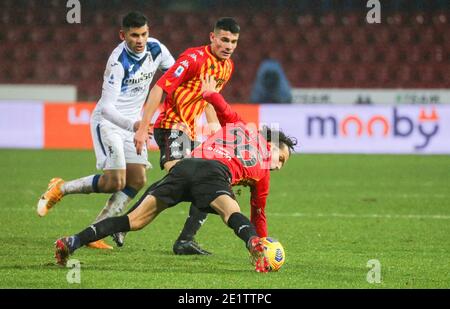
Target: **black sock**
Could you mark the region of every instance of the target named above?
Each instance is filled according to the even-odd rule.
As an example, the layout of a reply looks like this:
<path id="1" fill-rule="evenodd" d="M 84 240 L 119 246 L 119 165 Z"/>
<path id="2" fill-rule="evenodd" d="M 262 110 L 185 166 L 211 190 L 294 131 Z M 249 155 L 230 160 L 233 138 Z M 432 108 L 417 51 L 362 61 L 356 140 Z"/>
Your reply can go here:
<path id="1" fill-rule="evenodd" d="M 76 235 L 80 240 L 79 246 L 83 246 L 91 242 L 96 241 L 114 233 L 121 232 L 126 232 L 130 231 L 130 225 L 129 220 L 127 216 L 120 216 L 118 217 L 113 217 L 105 219 L 97 223 L 90 226 L 81 232 Z"/>
<path id="2" fill-rule="evenodd" d="M 244 241 L 247 247 L 248 247 L 248 243 L 250 238 L 257 235 L 256 231 L 253 225 L 246 216 L 245 217 L 242 213 L 236 212 L 229 217 L 229 218 L 227 223 L 229 227 L 233 229 L 236 235 Z"/>
<path id="3" fill-rule="evenodd" d="M 191 204 L 189 212 L 189 216 L 186 220 L 182 231 L 179 237 L 178 236 L 178 240 L 193 240 L 195 235 L 202 225 L 206 219 L 207 215 L 207 213 L 201 211 L 196 207 L 192 204 Z"/>

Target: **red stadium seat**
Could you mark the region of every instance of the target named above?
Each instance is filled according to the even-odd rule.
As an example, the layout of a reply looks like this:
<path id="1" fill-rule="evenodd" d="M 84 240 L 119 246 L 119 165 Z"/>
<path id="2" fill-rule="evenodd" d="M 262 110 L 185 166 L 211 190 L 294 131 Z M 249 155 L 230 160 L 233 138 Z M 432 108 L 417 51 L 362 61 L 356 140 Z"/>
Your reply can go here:
<path id="1" fill-rule="evenodd" d="M 300 27 L 301 30 L 306 30 L 313 27 L 315 24 L 315 19 L 313 15 L 308 14 L 306 15 L 299 15 L 296 20 L 296 23 L 298 27 Z"/>
<path id="2" fill-rule="evenodd" d="M 372 73 L 374 78 L 376 81 L 376 85 L 381 88 L 384 87 L 393 87 L 390 83 L 390 81 L 392 77 L 393 72 L 391 70 L 390 66 L 381 64 L 372 69 Z"/>
<path id="3" fill-rule="evenodd" d="M 324 46 L 319 46 L 315 48 L 314 49 L 313 59 L 317 62 L 322 63 L 327 63 L 331 58 L 331 52 L 328 47 Z"/>
<path id="4" fill-rule="evenodd" d="M 425 53 L 426 49 L 424 46 L 418 45 L 413 45 L 408 47 L 407 47 L 404 52 L 404 53 L 406 57 L 406 61 L 413 64 L 417 64 L 422 62 L 424 61 L 426 57 Z"/>
<path id="5" fill-rule="evenodd" d="M 394 82 L 396 87 L 407 87 L 407 86 L 413 78 L 413 71 L 411 66 L 407 65 L 401 65 L 396 69 L 395 78 Z"/>
<path id="6" fill-rule="evenodd" d="M 334 45 L 336 45 L 345 44 L 345 43 L 347 39 L 346 32 L 345 34 L 344 28 L 340 27 L 333 27 L 335 28 L 331 29 L 325 33 L 325 36 L 329 44 Z"/>
<path id="7" fill-rule="evenodd" d="M 427 46 L 429 48 L 425 49 L 424 47 L 424 49 L 428 54 L 428 60 L 432 63 L 443 64 L 447 63 L 448 65 L 448 61 L 450 57 L 450 48 L 446 48 L 442 45 L 438 44 L 435 45 Z"/>
<path id="8" fill-rule="evenodd" d="M 421 29 L 419 36 L 418 34 L 419 43 L 426 45 L 427 44 L 434 44 L 436 40 L 437 36 L 436 37 L 435 29 L 432 27 L 426 27 L 423 29 Z"/>
<path id="9" fill-rule="evenodd" d="M 338 46 L 340 47 L 335 46 L 333 46 L 337 48 L 333 49 L 337 56 L 337 60 L 341 63 L 351 63 L 355 61 L 356 57 L 354 54 L 354 48 L 351 46 L 346 45 L 344 46 Z"/>
<path id="10" fill-rule="evenodd" d="M 311 28 L 313 29 L 306 30 L 302 32 L 302 36 L 306 43 L 310 46 L 317 46 L 322 45 L 323 40 L 321 31 L 317 28 Z"/>
<path id="11" fill-rule="evenodd" d="M 378 54 L 376 50 L 376 49 L 369 45 L 370 46 L 361 46 L 357 49 L 355 45 L 353 48 L 356 49 L 355 52 L 359 57 L 355 58 L 353 58 L 354 60 L 358 59 L 364 64 L 372 64 L 378 61 Z"/>
<path id="12" fill-rule="evenodd" d="M 428 65 L 424 64 L 426 65 L 421 65 L 417 67 L 416 68 L 416 73 L 417 79 L 420 84 L 420 86 L 429 87 L 439 80 L 438 72 L 436 72 L 434 67 L 432 65 Z"/>
<path id="13" fill-rule="evenodd" d="M 404 14 L 397 12 L 393 14 L 388 16 L 387 16 L 386 20 L 388 24 L 393 26 L 398 27 L 403 25 L 406 23 L 406 19 Z"/>
<path id="14" fill-rule="evenodd" d="M 368 39 L 370 35 L 371 37 L 371 33 L 368 32 L 366 28 L 364 28 L 360 27 L 362 28 L 358 28 L 351 30 L 347 30 L 347 35 L 349 35 L 353 45 L 362 46 L 368 44 Z"/>
<path id="15" fill-rule="evenodd" d="M 382 45 L 385 46 L 389 46 L 392 41 L 391 29 L 389 27 L 381 26 L 383 25 L 377 25 L 375 30 L 374 28 L 374 39 L 376 44 L 380 46 Z"/>
<path id="16" fill-rule="evenodd" d="M 294 64 L 292 65 L 300 65 L 303 63 L 311 61 L 312 57 L 312 52 L 307 48 L 300 46 L 296 47 L 298 48 L 294 48 L 288 52 L 287 58 Z"/>
<path id="17" fill-rule="evenodd" d="M 34 28 L 30 29 L 29 34 L 30 41 L 34 43 L 40 43 L 49 41 L 50 37 L 50 32 L 48 28 L 44 27 L 32 27 Z"/>
<path id="18" fill-rule="evenodd" d="M 396 39 L 394 40 L 404 46 L 406 45 L 413 44 L 417 41 L 416 38 L 417 33 L 410 27 L 406 27 L 398 29 L 394 28 L 391 28 L 393 33 L 395 33 Z"/>
<path id="19" fill-rule="evenodd" d="M 341 16 L 341 24 L 348 28 L 350 28 L 355 29 L 361 22 L 361 20 L 365 20 L 364 17 L 357 13 L 348 13 L 346 14 Z"/>
<path id="20" fill-rule="evenodd" d="M 337 23 L 337 19 L 335 14 L 333 13 L 328 13 L 326 14 L 321 16 L 319 19 L 320 24 L 328 28 L 333 28 L 333 30 Z"/>

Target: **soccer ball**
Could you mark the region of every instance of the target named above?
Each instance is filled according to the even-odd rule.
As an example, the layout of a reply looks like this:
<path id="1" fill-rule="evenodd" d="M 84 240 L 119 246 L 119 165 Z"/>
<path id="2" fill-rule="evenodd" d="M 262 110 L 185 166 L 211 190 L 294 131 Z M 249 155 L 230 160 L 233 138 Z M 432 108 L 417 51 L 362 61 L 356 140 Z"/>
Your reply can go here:
<path id="1" fill-rule="evenodd" d="M 275 239 L 270 237 L 265 237 L 267 238 L 262 238 L 264 248 L 264 252 L 268 260 L 270 267 L 270 271 L 277 271 L 281 268 L 285 261 L 286 256 L 285 255 L 284 249 L 280 242 L 279 241 Z"/>

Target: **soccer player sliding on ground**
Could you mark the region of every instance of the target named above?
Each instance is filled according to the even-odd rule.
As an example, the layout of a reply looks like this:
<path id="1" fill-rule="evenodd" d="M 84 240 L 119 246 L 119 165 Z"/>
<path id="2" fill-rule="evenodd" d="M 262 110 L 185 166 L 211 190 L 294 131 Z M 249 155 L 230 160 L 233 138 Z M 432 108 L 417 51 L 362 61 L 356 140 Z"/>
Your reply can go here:
<path id="1" fill-rule="evenodd" d="M 215 109 L 222 128 L 193 151 L 193 158 L 184 159 L 175 164 L 167 175 L 149 187 L 141 198 L 133 207 L 127 215 L 109 218 L 94 224 L 75 235 L 58 239 L 55 244 L 56 248 L 55 255 L 58 264 L 65 265 L 70 254 L 85 244 L 105 237 L 114 233 L 140 230 L 153 221 L 159 213 L 184 201 L 191 202 L 202 211 L 218 214 L 229 227 L 233 229 L 236 235 L 243 240 L 252 257 L 257 272 L 268 272 L 269 266 L 260 237 L 267 237 L 267 227 L 264 209 L 269 191 L 270 171 L 281 169 L 286 163 L 297 141 L 286 136 L 281 132 L 266 128 L 262 134 L 247 125 L 216 90 L 216 81 L 209 75 L 202 82 L 202 95 Z M 233 193 L 231 186 L 240 183 L 245 183 L 251 186 L 251 221 L 242 213 Z"/>

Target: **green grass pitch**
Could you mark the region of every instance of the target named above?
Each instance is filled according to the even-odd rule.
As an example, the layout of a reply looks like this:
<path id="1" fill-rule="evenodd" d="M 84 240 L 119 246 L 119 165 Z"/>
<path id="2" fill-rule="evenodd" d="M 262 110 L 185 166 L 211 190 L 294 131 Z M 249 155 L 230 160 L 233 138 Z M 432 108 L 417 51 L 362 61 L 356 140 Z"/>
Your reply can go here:
<path id="1" fill-rule="evenodd" d="M 163 213 L 149 226 L 142 231 L 131 233 L 127 236 L 125 247 L 106 252 L 85 248 L 79 249 L 73 257 L 81 262 L 81 284 L 69 284 L 66 279 L 69 269 L 55 266 L 53 255 L 53 243 L 58 237 L 75 233 L 89 225 L 103 206 L 107 196 L 98 194 L 66 196 L 46 218 L 39 218 L 35 212 L 35 206 L 49 179 L 55 176 L 71 179 L 95 173 L 95 159 L 92 151 L 56 151 L 0 150 L 0 288 L 221 288 L 225 289 L 252 288 L 450 288 L 450 156 L 328 155 L 294 155 L 283 170 L 272 174 L 271 194 L 268 200 L 267 211 L 270 236 L 278 238 L 284 246 L 287 257 L 285 265 L 278 273 L 260 274 L 254 272 L 243 244 L 217 216 L 211 215 L 197 236 L 198 243 L 215 253 L 211 256 L 174 256 L 171 250 L 173 242 L 181 229 L 188 212 L 188 204 L 182 204 Z M 381 283 L 369 283 L 366 276 L 371 269 L 366 265 L 371 258 L 380 261 Z M 148 172 L 148 183 L 152 183 L 163 175 L 157 166 L 157 153 L 151 153 L 150 160 L 156 167 Z M 242 194 L 238 197 L 243 212 L 249 214 L 248 189 L 242 188 Z"/>

